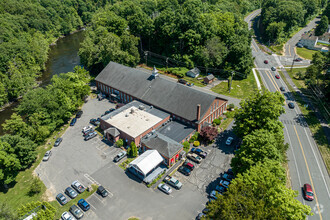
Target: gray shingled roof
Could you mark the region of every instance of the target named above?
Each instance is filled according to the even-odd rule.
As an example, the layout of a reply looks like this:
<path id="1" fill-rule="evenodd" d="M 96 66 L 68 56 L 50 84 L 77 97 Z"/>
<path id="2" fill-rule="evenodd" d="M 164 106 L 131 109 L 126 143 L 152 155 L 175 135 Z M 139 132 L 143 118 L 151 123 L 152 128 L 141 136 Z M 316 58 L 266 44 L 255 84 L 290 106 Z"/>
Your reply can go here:
<path id="1" fill-rule="evenodd" d="M 121 134 L 119 133 L 121 132 L 117 131 L 119 130 L 114 127 L 111 127 L 107 129 L 106 132 L 109 133 L 112 137 L 116 137 Z"/>
<path id="2" fill-rule="evenodd" d="M 209 75 L 205 77 L 209 80 L 211 80 L 215 78 L 213 74 L 209 74 Z"/>
<path id="3" fill-rule="evenodd" d="M 156 150 L 162 155 L 168 158 L 171 158 L 184 146 L 179 143 L 157 132 L 156 131 L 153 135 L 147 138 L 143 138 L 141 142 L 142 143 L 148 147 L 148 148 Z"/>
<path id="4" fill-rule="evenodd" d="M 197 120 L 197 104 L 201 104 L 201 119 L 216 97 L 216 96 L 202 92 L 198 90 L 190 88 L 184 85 L 170 81 L 161 77 L 153 77 L 147 73 L 134 68 L 127 67 L 118 63 L 110 62 L 96 78 L 96 80 L 133 96 L 147 103 L 191 121 Z"/>

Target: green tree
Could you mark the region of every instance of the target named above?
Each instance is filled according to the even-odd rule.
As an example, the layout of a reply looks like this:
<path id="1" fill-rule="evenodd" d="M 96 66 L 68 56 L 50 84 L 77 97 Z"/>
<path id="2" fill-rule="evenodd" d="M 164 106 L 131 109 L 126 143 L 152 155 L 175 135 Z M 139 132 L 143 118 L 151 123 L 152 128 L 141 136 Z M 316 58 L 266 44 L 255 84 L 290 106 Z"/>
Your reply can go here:
<path id="1" fill-rule="evenodd" d="M 56 210 L 52 205 L 47 202 L 42 202 L 36 201 L 38 202 L 31 202 L 24 205 L 18 208 L 17 212 L 19 217 L 21 218 L 22 217 L 33 210 L 35 210 L 38 217 L 38 219 L 53 219 L 55 218 Z"/>
<path id="2" fill-rule="evenodd" d="M 42 188 L 42 184 L 41 180 L 36 177 L 34 177 L 30 186 L 29 187 L 29 193 L 28 191 L 29 196 L 34 196 L 32 195 L 39 194 L 41 192 Z"/>
<path id="3" fill-rule="evenodd" d="M 208 207 L 207 219 L 288 219 L 305 219 L 307 216 L 312 214 L 309 206 L 303 204 L 295 198 L 299 192 L 290 189 L 285 186 L 285 171 L 279 162 L 267 160 L 262 163 L 260 162 L 242 174 L 238 174 L 236 178 L 232 182 L 227 192 L 215 201 L 208 204 L 207 209 Z"/>
<path id="4" fill-rule="evenodd" d="M 118 139 L 120 140 L 116 141 L 116 143 L 115 143 L 118 148 L 119 146 L 119 148 L 123 146 L 124 142 L 123 143 L 123 139 Z"/>
<path id="5" fill-rule="evenodd" d="M 11 147 L 8 143 L 0 141 L 0 182 L 3 184 L 9 184 L 14 181 L 17 175 L 19 170 L 21 169 L 21 165 L 19 161 L 11 148 Z"/>
<path id="6" fill-rule="evenodd" d="M 128 155 L 133 158 L 137 157 L 138 153 L 138 150 L 136 145 L 135 142 L 131 142 L 131 144 L 127 151 Z"/>
<path id="7" fill-rule="evenodd" d="M 19 135 L 24 137 L 28 136 L 29 132 L 29 129 L 27 124 L 23 121 L 22 117 L 18 115 L 15 113 L 14 112 L 11 116 L 11 118 L 5 121 L 5 123 L 1 126 L 3 126 L 3 130 L 7 133 L 14 135 Z"/>
<path id="8" fill-rule="evenodd" d="M 235 112 L 235 124 L 233 128 L 235 133 L 240 137 L 245 137 L 243 136 L 250 134 L 253 130 L 261 129 L 271 121 L 276 121 L 282 113 L 286 112 L 283 107 L 284 100 L 285 100 L 282 94 L 278 92 L 272 93 L 268 91 L 264 91 L 264 93 L 257 93 L 245 100 L 240 103 L 241 108 Z"/>
<path id="9" fill-rule="evenodd" d="M 276 161 L 283 162 L 283 157 L 280 150 L 277 145 L 278 145 L 277 141 L 274 135 L 270 132 L 261 128 L 260 130 L 254 130 L 251 134 L 244 136 L 242 145 L 238 152 L 232 160 L 231 163 L 234 173 L 243 173 L 259 162 L 265 161 L 267 159 L 275 160 Z"/>
<path id="10" fill-rule="evenodd" d="M 316 28 L 315 31 L 315 35 L 318 36 L 322 35 L 323 34 L 327 31 L 329 23 L 329 21 L 328 17 L 324 15 L 323 17 L 322 15 L 320 22 Z"/>
<path id="11" fill-rule="evenodd" d="M 0 202 L 0 219 L 5 220 L 14 220 L 18 219 L 17 215 L 16 214 L 7 204 L 8 203 L 2 202 Z"/>

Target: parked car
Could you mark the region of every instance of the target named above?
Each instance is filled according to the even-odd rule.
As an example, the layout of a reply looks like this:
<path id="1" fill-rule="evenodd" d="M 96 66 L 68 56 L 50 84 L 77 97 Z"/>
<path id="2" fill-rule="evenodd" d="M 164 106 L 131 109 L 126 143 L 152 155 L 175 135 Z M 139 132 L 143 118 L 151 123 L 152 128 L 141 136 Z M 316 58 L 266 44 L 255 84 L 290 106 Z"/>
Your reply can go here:
<path id="1" fill-rule="evenodd" d="M 83 131 L 83 136 L 85 137 L 89 134 L 95 131 L 93 128 L 90 128 L 90 129 Z"/>
<path id="2" fill-rule="evenodd" d="M 228 169 L 226 173 L 231 174 L 229 175 L 234 175 L 234 173 L 232 169 Z"/>
<path id="3" fill-rule="evenodd" d="M 189 83 L 189 81 L 186 85 L 190 87 L 194 86 L 194 83 Z"/>
<path id="4" fill-rule="evenodd" d="M 163 183 L 161 183 L 158 185 L 158 189 L 162 191 L 167 194 L 170 194 L 172 191 L 172 189 L 167 185 Z"/>
<path id="5" fill-rule="evenodd" d="M 110 108 L 109 111 L 112 112 L 116 110 L 115 108 Z"/>
<path id="6" fill-rule="evenodd" d="M 282 85 L 280 88 L 281 91 L 285 91 L 285 89 Z"/>
<path id="7" fill-rule="evenodd" d="M 119 161 L 127 155 L 127 152 L 126 151 L 122 151 L 116 155 L 114 159 L 114 162 L 118 162 Z"/>
<path id="8" fill-rule="evenodd" d="M 98 126 L 100 123 L 100 121 L 96 119 L 92 119 L 91 118 L 90 123 L 96 126 Z"/>
<path id="9" fill-rule="evenodd" d="M 74 118 L 71 120 L 70 126 L 74 126 L 77 120 L 78 119 Z"/>
<path id="10" fill-rule="evenodd" d="M 181 189 L 182 185 L 182 183 L 178 180 L 168 175 L 164 178 L 164 182 L 168 184 L 176 189 Z"/>
<path id="11" fill-rule="evenodd" d="M 275 76 L 276 79 L 280 79 L 280 77 L 278 74 L 276 75 Z"/>
<path id="12" fill-rule="evenodd" d="M 264 60 L 264 63 L 267 64 L 268 64 L 268 60 Z"/>
<path id="13" fill-rule="evenodd" d="M 313 201 L 314 197 L 313 191 L 311 185 L 306 183 L 305 185 L 304 183 L 303 190 L 304 198 L 309 201 Z"/>
<path id="14" fill-rule="evenodd" d="M 201 163 L 202 159 L 201 157 L 194 153 L 188 153 L 187 155 L 187 159 L 188 158 L 193 161 L 197 163 Z"/>
<path id="15" fill-rule="evenodd" d="M 75 181 L 70 185 L 79 193 L 81 193 L 85 191 L 85 187 L 78 181 L 77 180 Z"/>
<path id="16" fill-rule="evenodd" d="M 95 132 L 92 132 L 86 135 L 84 139 L 86 141 L 91 139 L 97 136 L 97 132 L 93 131 Z"/>
<path id="17" fill-rule="evenodd" d="M 98 193 L 103 197 L 104 197 L 108 196 L 108 192 L 103 186 L 99 186 L 97 190 L 97 194 Z"/>
<path id="18" fill-rule="evenodd" d="M 224 187 L 227 188 L 229 187 L 230 183 L 229 181 L 222 179 L 221 178 L 219 185 Z"/>
<path id="19" fill-rule="evenodd" d="M 69 212 L 65 211 L 61 216 L 61 219 L 64 220 L 74 220 L 74 218 Z"/>
<path id="20" fill-rule="evenodd" d="M 61 205 L 64 205 L 68 202 L 66 197 L 61 193 L 59 193 L 56 197 L 56 198 Z"/>
<path id="21" fill-rule="evenodd" d="M 82 199 L 81 198 L 78 202 L 78 206 L 84 211 L 88 211 L 90 209 L 90 205 L 89 204 L 86 200 Z"/>
<path id="22" fill-rule="evenodd" d="M 296 62 L 300 62 L 304 59 L 300 58 L 297 58 L 293 60 Z"/>
<path id="23" fill-rule="evenodd" d="M 77 192 L 70 187 L 67 187 L 65 191 L 65 195 L 66 194 L 72 199 L 76 198 L 78 194 L 77 193 Z"/>
<path id="24" fill-rule="evenodd" d="M 103 100 L 105 97 L 106 99 L 106 95 L 101 93 L 100 92 L 97 96 L 99 101 Z"/>
<path id="25" fill-rule="evenodd" d="M 84 216 L 84 214 L 76 205 L 72 205 L 69 210 L 74 216 L 75 218 L 80 219 Z"/>
<path id="26" fill-rule="evenodd" d="M 83 133 L 87 131 L 88 130 L 93 129 L 93 126 L 88 125 L 90 126 L 85 126 L 82 130 Z"/>
<path id="27" fill-rule="evenodd" d="M 192 147 L 191 152 L 196 154 L 203 158 L 206 158 L 207 154 L 208 153 L 198 148 L 193 148 Z"/>
<path id="28" fill-rule="evenodd" d="M 197 217 L 196 216 L 196 220 L 200 220 L 204 218 L 202 217 L 206 217 L 206 214 L 202 213 L 199 213 Z"/>
<path id="29" fill-rule="evenodd" d="M 179 79 L 178 82 L 185 85 L 187 84 L 187 81 L 183 79 Z"/>
<path id="30" fill-rule="evenodd" d="M 226 141 L 226 145 L 231 145 L 234 139 L 233 137 L 228 137 Z"/>
<path id="31" fill-rule="evenodd" d="M 276 71 L 276 68 L 275 67 L 271 67 L 272 72 L 273 71 Z"/>
<path id="32" fill-rule="evenodd" d="M 223 186 L 217 185 L 215 189 L 217 191 L 221 193 L 225 192 L 227 189 L 227 188 Z"/>
<path id="33" fill-rule="evenodd" d="M 297 47 L 302 48 L 304 47 L 304 45 L 298 42 L 296 45 Z"/>
<path id="34" fill-rule="evenodd" d="M 234 177 L 233 175 L 226 173 L 222 175 L 222 178 L 230 182 Z"/>
<path id="35" fill-rule="evenodd" d="M 186 167 L 192 171 L 194 170 L 195 166 L 191 163 L 187 161 L 185 162 L 184 163 L 184 164 L 182 165 Z"/>
<path id="36" fill-rule="evenodd" d="M 80 118 L 82 116 L 83 112 L 82 110 L 81 110 L 77 112 L 76 117 L 76 118 Z"/>
<path id="37" fill-rule="evenodd" d="M 54 144 L 54 148 L 55 147 L 59 146 L 63 139 L 61 138 L 57 138 Z"/>
<path id="38" fill-rule="evenodd" d="M 52 152 L 51 151 L 47 151 L 44 156 L 42 160 L 44 161 L 48 161 L 50 157 L 52 154 Z"/>
<path id="39" fill-rule="evenodd" d="M 288 105 L 289 108 L 294 109 L 295 106 L 293 102 L 289 102 Z"/>
<path id="40" fill-rule="evenodd" d="M 223 195 L 215 190 L 214 190 L 210 192 L 212 193 L 209 194 L 209 197 L 215 200 L 217 199 L 217 195 Z"/>
<path id="41" fill-rule="evenodd" d="M 191 170 L 185 166 L 181 166 L 178 170 L 178 171 L 187 176 L 189 176 L 191 174 Z"/>

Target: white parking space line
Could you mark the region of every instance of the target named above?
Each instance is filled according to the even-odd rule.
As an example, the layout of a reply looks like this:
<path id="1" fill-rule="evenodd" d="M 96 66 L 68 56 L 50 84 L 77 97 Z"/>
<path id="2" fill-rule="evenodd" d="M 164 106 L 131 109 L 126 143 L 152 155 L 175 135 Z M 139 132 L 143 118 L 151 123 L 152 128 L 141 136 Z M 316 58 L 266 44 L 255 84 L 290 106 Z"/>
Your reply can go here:
<path id="1" fill-rule="evenodd" d="M 84 174 L 84 177 L 88 179 L 90 182 L 94 183 L 99 186 L 102 184 L 100 184 L 88 174 Z"/>

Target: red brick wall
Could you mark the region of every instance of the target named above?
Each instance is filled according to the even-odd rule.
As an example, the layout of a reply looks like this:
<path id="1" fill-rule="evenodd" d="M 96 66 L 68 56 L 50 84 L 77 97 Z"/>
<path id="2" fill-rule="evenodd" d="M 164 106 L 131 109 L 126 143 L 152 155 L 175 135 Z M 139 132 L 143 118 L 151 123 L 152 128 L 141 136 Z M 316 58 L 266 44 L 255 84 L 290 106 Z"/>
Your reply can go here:
<path id="1" fill-rule="evenodd" d="M 213 101 L 213 103 L 212 104 L 202 118 L 200 124 L 198 125 L 198 129 L 199 133 L 201 129 L 201 125 L 206 121 L 212 123 L 213 120 L 220 117 L 223 113 L 223 111 L 226 111 L 227 103 L 227 101 L 217 98 Z M 217 104 L 218 102 L 218 106 Z"/>

